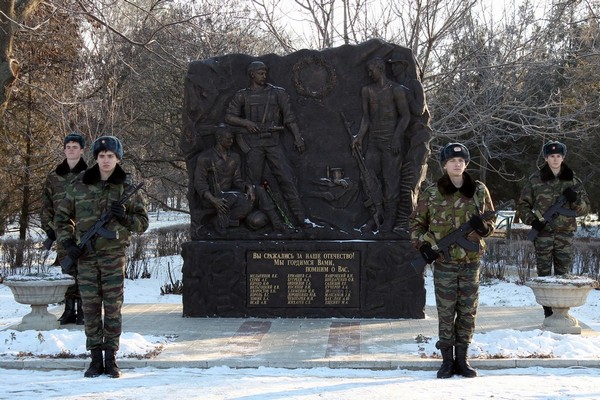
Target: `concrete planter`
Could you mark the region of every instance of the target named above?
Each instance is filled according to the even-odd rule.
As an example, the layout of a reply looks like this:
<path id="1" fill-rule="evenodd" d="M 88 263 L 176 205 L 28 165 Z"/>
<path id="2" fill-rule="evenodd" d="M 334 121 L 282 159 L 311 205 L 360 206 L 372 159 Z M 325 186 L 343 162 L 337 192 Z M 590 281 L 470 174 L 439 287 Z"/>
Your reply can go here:
<path id="1" fill-rule="evenodd" d="M 46 279 L 40 278 L 29 280 L 17 280 L 7 279 L 3 283 L 10 288 L 15 299 L 18 303 L 31 305 L 32 311 L 23 317 L 21 322 L 16 329 L 20 331 L 31 330 L 50 330 L 59 328 L 60 324 L 55 316 L 47 311 L 48 304 L 53 304 L 62 301 L 67 288 L 75 283 L 75 280 L 67 275 L 63 275 L 60 279 Z"/>
<path id="2" fill-rule="evenodd" d="M 537 303 L 543 306 L 552 307 L 553 314 L 543 320 L 543 328 L 549 331 L 562 334 L 581 334 L 581 328 L 577 319 L 569 314 L 569 308 L 576 307 L 585 304 L 588 294 L 595 285 L 595 281 L 587 278 L 573 277 L 568 278 L 550 277 L 540 277 L 526 282 L 525 285 L 529 287 L 533 290 Z"/>

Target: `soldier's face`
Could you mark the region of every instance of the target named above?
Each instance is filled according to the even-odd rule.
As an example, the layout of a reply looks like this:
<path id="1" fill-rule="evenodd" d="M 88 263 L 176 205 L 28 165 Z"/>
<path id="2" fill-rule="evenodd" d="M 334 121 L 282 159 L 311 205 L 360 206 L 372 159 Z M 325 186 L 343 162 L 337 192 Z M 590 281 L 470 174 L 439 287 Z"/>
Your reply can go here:
<path id="1" fill-rule="evenodd" d="M 465 160 L 461 157 L 455 157 L 448 160 L 444 166 L 444 169 L 450 177 L 461 177 L 464 172 L 466 168 L 467 164 Z"/>
<path id="2" fill-rule="evenodd" d="M 112 173 L 114 170 L 119 160 L 115 153 L 111 151 L 99 151 L 97 158 L 97 163 L 99 167 L 101 173 Z"/>
<path id="3" fill-rule="evenodd" d="M 68 142 L 65 146 L 64 151 L 65 157 L 69 160 L 77 160 L 82 157 L 84 151 L 80 144 L 76 142 Z"/>
<path id="4" fill-rule="evenodd" d="M 258 84 L 258 85 L 262 85 L 266 84 L 267 76 L 267 72 L 268 71 L 260 69 L 262 70 L 257 70 L 252 72 L 251 74 L 254 82 Z"/>
<path id="5" fill-rule="evenodd" d="M 233 139 L 234 137 L 232 133 L 228 132 L 224 133 L 223 133 L 217 137 L 217 140 L 220 145 L 225 148 L 230 148 L 233 144 Z"/>
<path id="6" fill-rule="evenodd" d="M 559 169 L 564 159 L 564 157 L 560 154 L 551 154 L 546 157 L 546 161 L 552 170 L 553 169 Z"/>

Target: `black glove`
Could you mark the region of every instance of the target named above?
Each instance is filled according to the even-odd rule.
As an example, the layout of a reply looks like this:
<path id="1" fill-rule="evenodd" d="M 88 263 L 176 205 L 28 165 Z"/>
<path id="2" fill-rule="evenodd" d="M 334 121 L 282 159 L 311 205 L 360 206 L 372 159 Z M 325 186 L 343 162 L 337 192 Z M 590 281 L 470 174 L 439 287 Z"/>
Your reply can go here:
<path id="1" fill-rule="evenodd" d="M 82 254 L 84 252 L 77 245 L 74 240 L 70 239 L 66 239 L 63 243 L 63 246 L 67 252 L 68 256 L 72 260 L 74 264 Z"/>
<path id="2" fill-rule="evenodd" d="M 543 222 L 536 218 L 531 223 L 532 228 L 539 232 L 541 232 L 544 228 L 546 224 L 547 223 Z"/>
<path id="3" fill-rule="evenodd" d="M 427 243 L 427 242 L 420 246 L 419 250 L 422 255 L 427 262 L 429 264 L 433 263 L 439 256 L 439 254 L 437 251 L 433 250 L 431 244 Z"/>
<path id="4" fill-rule="evenodd" d="M 117 202 L 113 202 L 111 205 L 110 210 L 113 216 L 114 215 L 120 222 L 123 221 L 126 217 L 126 208 L 124 204 L 121 204 Z"/>
<path id="5" fill-rule="evenodd" d="M 471 228 L 481 236 L 485 236 L 489 233 L 490 229 L 486 225 L 483 219 L 478 215 L 474 215 L 470 218 L 469 223 L 471 227 Z"/>
<path id="6" fill-rule="evenodd" d="M 46 232 L 48 239 L 50 239 L 52 241 L 56 241 L 57 238 L 56 235 L 55 231 L 51 228 L 46 231 Z"/>
<path id="7" fill-rule="evenodd" d="M 570 187 L 567 187 L 563 192 L 563 194 L 567 200 L 567 201 L 572 203 L 576 201 L 578 197 L 578 196 L 577 192 Z"/>

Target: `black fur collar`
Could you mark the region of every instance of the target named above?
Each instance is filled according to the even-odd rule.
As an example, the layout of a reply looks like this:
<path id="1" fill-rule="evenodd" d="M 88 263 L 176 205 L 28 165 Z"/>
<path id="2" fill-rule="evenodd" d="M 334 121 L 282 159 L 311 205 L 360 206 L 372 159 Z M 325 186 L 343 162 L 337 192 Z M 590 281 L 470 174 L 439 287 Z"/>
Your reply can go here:
<path id="1" fill-rule="evenodd" d="M 566 181 L 570 181 L 574 179 L 574 174 L 572 170 L 563 162 L 561 165 L 561 169 L 559 173 L 558 178 L 560 180 Z M 556 179 L 551 169 L 546 162 L 540 170 L 540 178 L 543 182 L 547 182 Z"/>
<path id="2" fill-rule="evenodd" d="M 66 159 L 60 164 L 56 167 L 56 172 L 59 176 L 63 176 L 68 174 L 70 172 L 77 174 L 87 169 L 87 165 L 85 161 L 84 161 L 81 157 L 79 161 L 71 171 Z"/>
<path id="3" fill-rule="evenodd" d="M 474 196 L 476 189 L 476 183 L 468 173 L 464 171 L 463 176 L 463 185 L 458 189 L 452 182 L 448 174 L 445 173 L 438 181 L 437 184 L 438 189 L 444 196 L 448 195 L 452 195 L 458 191 L 466 197 L 471 198 Z"/>
<path id="4" fill-rule="evenodd" d="M 101 177 L 98 164 L 95 164 L 94 166 L 86 170 L 83 176 L 82 180 L 84 184 L 95 184 L 101 182 Z M 106 182 L 114 184 L 122 184 L 126 181 L 127 175 L 118 163 L 115 168 L 115 169 Z"/>

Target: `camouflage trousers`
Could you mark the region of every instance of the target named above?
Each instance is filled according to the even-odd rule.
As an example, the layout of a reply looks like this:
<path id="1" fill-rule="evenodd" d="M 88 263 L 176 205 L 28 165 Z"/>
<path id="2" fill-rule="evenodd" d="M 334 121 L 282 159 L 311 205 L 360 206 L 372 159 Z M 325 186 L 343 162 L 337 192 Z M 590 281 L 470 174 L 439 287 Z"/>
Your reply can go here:
<path id="1" fill-rule="evenodd" d="M 573 261 L 573 232 L 548 232 L 544 231 L 540 232 L 534 243 L 536 255 L 536 264 L 538 276 L 548 276 L 552 275 L 552 266 L 554 266 L 554 275 L 563 275 L 571 272 Z"/>
<path id="2" fill-rule="evenodd" d="M 479 294 L 479 277 L 480 271 L 479 264 L 474 263 L 464 264 L 454 264 L 435 262 L 433 275 L 439 324 L 439 337 L 438 348 L 445 348 L 459 344 L 470 345 L 474 333 Z"/>
<path id="3" fill-rule="evenodd" d="M 124 249 L 118 252 L 108 254 L 97 251 L 93 255 L 80 258 L 78 264 L 78 280 L 83 308 L 87 350 L 98 349 L 111 349 L 118 350 L 120 337 L 122 330 L 122 321 L 121 310 L 123 302 L 125 259 Z"/>

